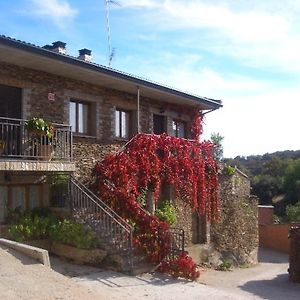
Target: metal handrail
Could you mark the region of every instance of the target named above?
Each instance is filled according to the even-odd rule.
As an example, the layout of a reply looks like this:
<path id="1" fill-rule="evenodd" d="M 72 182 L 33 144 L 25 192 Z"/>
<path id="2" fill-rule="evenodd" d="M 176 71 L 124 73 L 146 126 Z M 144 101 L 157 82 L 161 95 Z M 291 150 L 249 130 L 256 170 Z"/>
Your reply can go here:
<path id="1" fill-rule="evenodd" d="M 105 210 L 106 213 L 110 216 L 121 226 L 128 232 L 133 231 L 133 227 L 130 225 L 124 220 L 114 211 L 105 203 L 89 189 L 72 175 L 70 175 L 70 178 L 71 182 L 86 194 L 94 204 L 100 207 Z"/>
<path id="2" fill-rule="evenodd" d="M 96 195 L 72 175 L 70 175 L 69 187 L 70 203 L 75 218 L 89 226 L 97 233 L 100 238 L 106 238 L 106 242 L 108 246 L 113 247 L 116 252 L 126 251 L 129 265 L 132 271 L 133 265 L 133 238 L 134 228 L 130 225 L 106 204 Z M 185 238 L 183 229 L 169 228 L 168 232 L 170 239 L 170 249 L 166 256 L 160 259 L 172 259 L 177 257 L 184 252 L 184 248 Z M 142 211 L 149 215 L 149 212 L 140 207 Z M 160 241 L 160 232 L 157 237 Z"/>
<path id="3" fill-rule="evenodd" d="M 117 253 L 126 253 L 126 257 L 131 271 L 133 267 L 133 228 L 91 191 L 81 183 L 73 176 L 71 174 L 69 182 L 69 203 L 73 212 L 73 216 L 79 221 L 92 228 L 99 238 L 105 241 L 105 246 Z"/>
<path id="4" fill-rule="evenodd" d="M 34 160 L 38 159 L 43 160 L 63 160 L 72 161 L 72 137 L 71 126 L 63 124 L 53 123 L 53 134 L 51 138 L 37 134 L 27 129 L 26 124 L 26 120 L 20 119 L 0 117 L 0 139 L 1 143 L 0 152 L 0 158 L 19 159 L 25 159 Z"/>

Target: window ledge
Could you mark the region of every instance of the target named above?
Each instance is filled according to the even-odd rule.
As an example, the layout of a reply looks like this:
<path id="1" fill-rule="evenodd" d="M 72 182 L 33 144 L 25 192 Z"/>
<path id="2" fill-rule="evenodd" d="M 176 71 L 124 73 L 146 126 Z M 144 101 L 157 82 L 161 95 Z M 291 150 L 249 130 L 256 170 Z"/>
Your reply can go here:
<path id="1" fill-rule="evenodd" d="M 96 136 L 92 136 L 83 134 L 73 133 L 73 137 L 86 138 L 96 139 L 97 137 Z"/>

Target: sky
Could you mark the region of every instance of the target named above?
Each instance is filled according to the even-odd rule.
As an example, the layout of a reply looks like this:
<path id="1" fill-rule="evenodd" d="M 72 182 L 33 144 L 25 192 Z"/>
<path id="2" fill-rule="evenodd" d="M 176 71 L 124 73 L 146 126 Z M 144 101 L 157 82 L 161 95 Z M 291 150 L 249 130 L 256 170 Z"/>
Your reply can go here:
<path id="1" fill-rule="evenodd" d="M 204 130 L 204 138 L 209 138 L 212 132 L 218 133 L 224 137 L 223 144 L 225 157 L 245 156 L 268 153 L 284 150 L 300 150 L 299 120 L 300 106 L 300 0 L 163 0 L 114 0 L 110 5 L 110 17 L 111 45 L 116 50 L 111 64 L 113 68 L 123 71 L 205 97 L 222 100 L 223 108 L 206 115 Z M 16 0 L 12 1 L 0 0 L 0 33 L 12 37 L 41 46 L 60 40 L 66 42 L 68 54 L 78 56 L 78 49 L 87 48 L 92 50 L 93 62 L 108 66 L 108 44 L 106 26 L 105 0 Z"/>

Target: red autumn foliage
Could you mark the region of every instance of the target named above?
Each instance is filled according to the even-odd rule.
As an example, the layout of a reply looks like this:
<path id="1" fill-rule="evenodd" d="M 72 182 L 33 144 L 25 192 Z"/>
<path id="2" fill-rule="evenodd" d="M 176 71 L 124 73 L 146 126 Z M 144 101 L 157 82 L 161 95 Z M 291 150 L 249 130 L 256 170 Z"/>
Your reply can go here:
<path id="1" fill-rule="evenodd" d="M 163 261 L 170 251 L 170 241 L 169 224 L 144 211 L 137 199 L 141 194 L 142 189 L 147 188 L 152 191 L 156 202 L 159 197 L 162 182 L 172 185 L 175 189 L 176 195 L 202 216 L 206 215 L 210 219 L 215 221 L 218 217 L 218 191 L 217 164 L 213 158 L 213 144 L 209 142 L 198 143 L 201 130 L 202 114 L 197 114 L 194 120 L 193 132 L 195 140 L 191 141 L 166 135 L 167 134 L 157 135 L 137 134 L 119 153 L 107 156 L 104 160 L 96 165 L 94 172 L 96 179 L 96 188 L 101 198 L 121 216 L 135 224 L 135 235 L 134 239 L 135 245 L 145 252 L 150 261 L 158 263 Z M 182 276 L 194 279 L 199 276 L 196 265 L 189 256 L 186 254 L 179 257 L 174 261 L 165 261 L 162 265 L 161 270 L 170 272 L 174 276 Z"/>
<path id="2" fill-rule="evenodd" d="M 166 260 L 162 262 L 158 270 L 164 273 L 167 273 L 176 278 L 181 277 L 181 278 L 185 278 L 193 280 L 197 279 L 200 275 L 199 271 L 196 264 L 192 259 L 187 253 L 183 253 L 178 257 L 172 260 Z"/>

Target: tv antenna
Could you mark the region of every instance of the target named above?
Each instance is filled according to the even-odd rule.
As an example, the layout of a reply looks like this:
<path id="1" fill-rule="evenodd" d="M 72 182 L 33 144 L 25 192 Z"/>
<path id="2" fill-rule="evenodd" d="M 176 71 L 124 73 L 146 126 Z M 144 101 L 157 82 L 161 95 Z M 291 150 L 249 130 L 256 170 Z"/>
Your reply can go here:
<path id="1" fill-rule="evenodd" d="M 106 24 L 108 43 L 108 66 L 111 67 L 112 60 L 115 55 L 115 48 L 112 48 L 111 42 L 111 38 L 110 21 L 110 4 L 112 4 L 120 6 L 121 5 L 117 2 L 113 0 L 105 0 L 106 8 Z"/>

